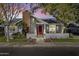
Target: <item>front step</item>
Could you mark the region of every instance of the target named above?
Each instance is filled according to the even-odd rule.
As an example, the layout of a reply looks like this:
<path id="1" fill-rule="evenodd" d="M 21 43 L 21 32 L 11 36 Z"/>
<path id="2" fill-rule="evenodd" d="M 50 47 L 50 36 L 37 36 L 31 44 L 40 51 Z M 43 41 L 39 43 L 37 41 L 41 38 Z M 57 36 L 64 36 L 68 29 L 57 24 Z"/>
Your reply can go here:
<path id="1" fill-rule="evenodd" d="M 37 43 L 44 42 L 44 38 L 37 38 L 36 41 Z"/>

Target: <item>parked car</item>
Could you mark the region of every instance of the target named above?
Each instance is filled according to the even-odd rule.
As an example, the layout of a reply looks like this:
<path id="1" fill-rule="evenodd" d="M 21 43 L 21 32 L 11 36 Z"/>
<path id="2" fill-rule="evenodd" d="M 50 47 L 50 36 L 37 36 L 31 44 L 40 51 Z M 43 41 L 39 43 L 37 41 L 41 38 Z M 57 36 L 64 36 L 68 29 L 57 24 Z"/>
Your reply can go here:
<path id="1" fill-rule="evenodd" d="M 67 27 L 66 32 L 69 33 L 75 34 L 79 35 L 79 24 L 75 23 L 70 23 Z"/>

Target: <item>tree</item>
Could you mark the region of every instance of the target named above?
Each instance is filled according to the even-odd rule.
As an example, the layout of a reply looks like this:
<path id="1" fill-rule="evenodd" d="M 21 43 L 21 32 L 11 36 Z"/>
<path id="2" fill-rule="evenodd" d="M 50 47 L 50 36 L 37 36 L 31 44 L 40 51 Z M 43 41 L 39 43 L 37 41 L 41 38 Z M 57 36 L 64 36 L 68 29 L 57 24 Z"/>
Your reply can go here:
<path id="1" fill-rule="evenodd" d="M 70 22 L 68 21 L 76 20 L 78 17 L 79 19 L 78 14 L 79 10 L 78 5 L 78 3 L 76 7 L 74 4 L 65 4 L 67 3 L 62 4 L 58 4 L 54 3 L 56 4 L 52 3 L 54 4 L 42 4 L 42 5 L 45 9 L 47 11 L 51 14 L 57 18 L 57 20 L 60 20 L 65 22 L 66 23 Z"/>
<path id="2" fill-rule="evenodd" d="M 2 3 L 4 4 L 0 4 L 0 12 L 2 13 L 0 13 L 2 17 L 0 17 L 0 18 L 4 19 L 5 25 L 5 35 L 7 39 L 7 43 L 8 42 L 10 38 L 9 35 L 9 27 L 11 23 L 9 22 L 12 20 L 16 19 L 16 18 L 20 13 L 22 10 L 19 4 L 11 3 Z"/>
<path id="3" fill-rule="evenodd" d="M 70 5 L 74 8 L 75 8 L 74 14 L 75 12 L 75 17 L 78 21 L 79 19 L 79 4 L 75 3 Z"/>

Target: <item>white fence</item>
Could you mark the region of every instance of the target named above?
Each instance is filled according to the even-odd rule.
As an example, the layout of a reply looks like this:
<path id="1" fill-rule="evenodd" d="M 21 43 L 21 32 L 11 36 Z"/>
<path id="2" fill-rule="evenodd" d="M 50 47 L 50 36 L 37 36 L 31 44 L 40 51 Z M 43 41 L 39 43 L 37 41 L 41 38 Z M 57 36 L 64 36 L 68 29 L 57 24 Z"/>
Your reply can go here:
<path id="1" fill-rule="evenodd" d="M 44 38 L 69 38 L 69 34 L 67 33 L 62 33 L 64 34 L 60 33 L 55 33 L 57 34 L 46 34 L 45 33 Z M 32 38 L 34 39 L 39 38 L 34 34 L 27 34 L 27 38 Z"/>
<path id="2" fill-rule="evenodd" d="M 64 34 L 60 33 L 55 33 L 57 34 L 46 34 L 45 37 L 48 38 L 69 38 L 69 34 L 67 33 L 62 33 Z"/>

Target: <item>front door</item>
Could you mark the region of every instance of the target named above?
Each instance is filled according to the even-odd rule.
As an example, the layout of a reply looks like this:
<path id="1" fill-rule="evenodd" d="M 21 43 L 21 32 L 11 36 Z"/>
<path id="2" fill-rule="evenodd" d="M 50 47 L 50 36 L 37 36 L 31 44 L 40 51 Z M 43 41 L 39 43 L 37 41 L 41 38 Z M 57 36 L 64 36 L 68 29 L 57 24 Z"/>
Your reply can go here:
<path id="1" fill-rule="evenodd" d="M 37 36 L 42 36 L 44 32 L 44 25 L 42 24 L 38 24 L 37 27 Z"/>

